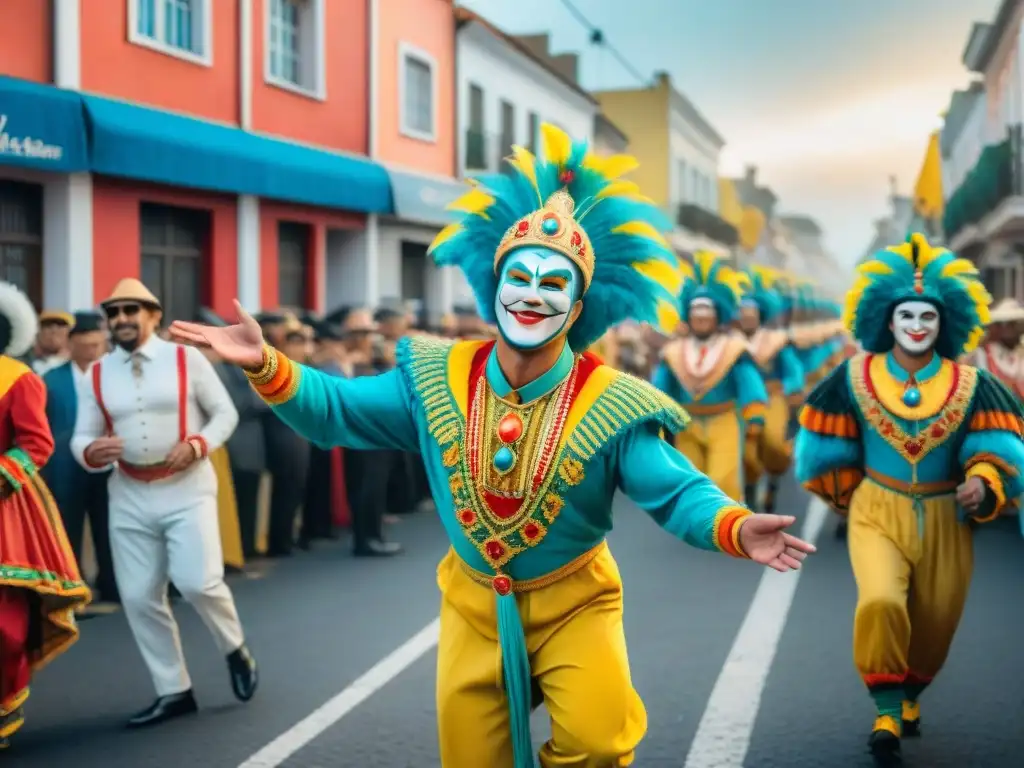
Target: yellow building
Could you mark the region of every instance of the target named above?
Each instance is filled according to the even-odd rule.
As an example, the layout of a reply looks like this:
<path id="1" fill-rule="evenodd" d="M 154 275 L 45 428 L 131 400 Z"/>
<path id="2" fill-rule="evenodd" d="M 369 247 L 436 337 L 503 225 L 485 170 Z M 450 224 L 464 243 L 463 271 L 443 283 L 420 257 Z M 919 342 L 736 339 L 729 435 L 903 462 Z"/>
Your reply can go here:
<path id="1" fill-rule="evenodd" d="M 629 152 L 639 160 L 639 168 L 630 175 L 644 193 L 669 213 L 676 226 L 673 242 L 679 251 L 703 249 L 729 253 L 738 240 L 737 225 L 724 219 L 720 212 L 722 192 L 718 175 L 719 154 L 725 142 L 710 123 L 689 100 L 675 89 L 667 73 L 659 73 L 648 87 L 594 92 L 603 112 L 629 139 Z"/>

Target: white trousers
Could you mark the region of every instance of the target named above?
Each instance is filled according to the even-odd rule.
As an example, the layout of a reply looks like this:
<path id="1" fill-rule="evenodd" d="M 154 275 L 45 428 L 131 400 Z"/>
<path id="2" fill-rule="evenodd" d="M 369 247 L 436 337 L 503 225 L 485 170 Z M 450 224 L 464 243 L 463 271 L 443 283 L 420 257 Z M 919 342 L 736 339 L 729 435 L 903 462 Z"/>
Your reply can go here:
<path id="1" fill-rule="evenodd" d="M 190 470 L 163 481 L 145 483 L 134 480 L 115 470 L 109 482 L 110 538 L 115 577 L 128 622 L 142 656 L 150 672 L 159 697 L 187 691 L 192 687 L 181 646 L 179 631 L 167 597 L 169 579 L 195 609 L 212 634 L 220 651 L 227 656 L 245 642 L 232 594 L 224 580 L 224 570 L 217 509 L 216 478 L 210 463 L 205 461 Z"/>

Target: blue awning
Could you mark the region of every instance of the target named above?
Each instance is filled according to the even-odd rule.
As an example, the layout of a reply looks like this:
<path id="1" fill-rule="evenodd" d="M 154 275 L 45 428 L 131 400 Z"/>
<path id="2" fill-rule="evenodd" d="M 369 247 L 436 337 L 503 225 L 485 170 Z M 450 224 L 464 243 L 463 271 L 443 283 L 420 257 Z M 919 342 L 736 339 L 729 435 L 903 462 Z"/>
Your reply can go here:
<path id="1" fill-rule="evenodd" d="M 442 227 L 458 219 L 461 214 L 446 210 L 446 206 L 469 190 L 465 184 L 456 181 L 388 169 L 390 175 L 394 215 L 402 219 Z"/>
<path id="2" fill-rule="evenodd" d="M 160 183 L 237 194 L 244 194 L 304 204 L 369 213 L 387 213 L 391 211 L 390 181 L 384 168 L 368 160 L 286 142 L 226 126 L 158 110 L 84 94 L 83 98 L 91 129 L 91 168 L 96 173 Z"/>
<path id="3" fill-rule="evenodd" d="M 0 76 L 0 163 L 60 173 L 70 173 L 88 170 L 88 163 L 85 122 L 81 100 L 77 93 L 12 77 Z"/>

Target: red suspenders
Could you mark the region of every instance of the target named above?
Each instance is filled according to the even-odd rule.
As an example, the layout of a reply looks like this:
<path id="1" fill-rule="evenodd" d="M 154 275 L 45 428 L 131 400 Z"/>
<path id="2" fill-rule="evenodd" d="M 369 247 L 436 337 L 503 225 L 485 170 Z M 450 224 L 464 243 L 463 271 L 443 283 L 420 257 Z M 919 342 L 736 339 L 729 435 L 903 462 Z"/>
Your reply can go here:
<path id="1" fill-rule="evenodd" d="M 179 441 L 185 441 L 188 436 L 187 423 L 188 383 L 187 352 L 185 346 L 177 345 L 176 350 L 178 388 Z M 114 436 L 112 419 L 104 403 L 101 385 L 101 364 L 98 360 L 93 365 L 91 373 L 93 390 L 97 404 L 104 418 L 106 436 Z"/>

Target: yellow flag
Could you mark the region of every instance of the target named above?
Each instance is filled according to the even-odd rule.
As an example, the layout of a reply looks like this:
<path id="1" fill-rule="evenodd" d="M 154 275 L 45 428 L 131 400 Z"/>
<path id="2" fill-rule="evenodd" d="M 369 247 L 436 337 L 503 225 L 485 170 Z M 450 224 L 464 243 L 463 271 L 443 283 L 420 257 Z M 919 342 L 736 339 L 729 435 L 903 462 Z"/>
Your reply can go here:
<path id="1" fill-rule="evenodd" d="M 931 133 L 922 166 L 919 173 L 914 192 L 915 209 L 918 214 L 927 219 L 936 219 L 941 217 L 943 212 L 943 201 L 941 159 L 939 141 L 939 131 Z"/>

